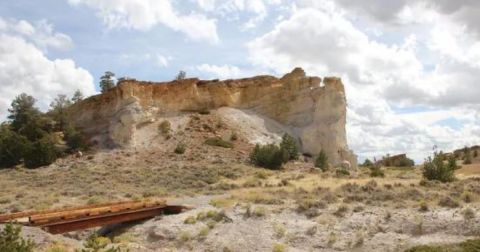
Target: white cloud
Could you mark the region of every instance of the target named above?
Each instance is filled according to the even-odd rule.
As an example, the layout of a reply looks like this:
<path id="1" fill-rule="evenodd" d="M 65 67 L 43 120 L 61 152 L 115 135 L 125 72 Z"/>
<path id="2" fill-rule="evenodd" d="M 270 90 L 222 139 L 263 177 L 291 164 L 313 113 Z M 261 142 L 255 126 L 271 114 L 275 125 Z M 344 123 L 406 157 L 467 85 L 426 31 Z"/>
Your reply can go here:
<path id="1" fill-rule="evenodd" d="M 237 78 L 243 75 L 241 71 L 238 67 L 229 65 L 222 65 L 222 66 L 206 64 L 201 64 L 203 65 L 196 66 L 196 69 L 202 72 L 206 73 L 212 77 L 215 77 L 223 79 L 232 78 Z"/>
<path id="2" fill-rule="evenodd" d="M 254 15 L 245 22 L 241 25 L 241 30 L 247 30 L 255 28 L 258 24 L 265 20 L 269 13 L 269 7 L 279 5 L 284 1 L 280 0 L 226 0 L 222 1 L 210 0 L 198 0 L 197 3 L 199 7 L 205 11 L 218 13 L 220 16 L 227 17 L 231 18 L 231 15 L 237 15 L 240 13 L 248 13 Z"/>
<path id="3" fill-rule="evenodd" d="M 47 109 L 50 102 L 57 94 L 63 94 L 72 95 L 75 90 L 79 89 L 86 95 L 91 95 L 96 92 L 93 82 L 93 78 L 88 71 L 76 66 L 74 61 L 70 59 L 48 59 L 40 45 L 47 47 L 56 47 L 60 44 L 51 42 L 57 40 L 59 34 L 48 28 L 39 28 L 39 26 L 29 26 L 27 22 L 8 22 L 0 20 L 0 27 L 4 27 L 0 31 L 0 114 L 1 121 L 5 118 L 9 106 L 13 98 L 23 92 L 33 95 L 39 102 L 37 105 L 43 110 Z"/>
<path id="4" fill-rule="evenodd" d="M 23 20 L 18 21 L 14 20 L 3 20 L 0 16 L 0 32 L 13 35 L 22 37 L 33 43 L 40 48 L 45 51 L 49 48 L 53 49 L 62 50 L 68 50 L 73 48 L 73 41 L 68 35 L 54 31 L 54 26 L 50 23 L 45 20 L 41 20 L 33 25 L 27 21 Z"/>
<path id="5" fill-rule="evenodd" d="M 125 64 L 130 65 L 134 64 L 145 63 L 146 62 L 155 65 L 153 66 L 163 67 L 167 67 L 169 64 L 172 58 L 171 56 L 165 56 L 159 53 L 126 53 L 118 55 L 120 58 Z"/>
<path id="6" fill-rule="evenodd" d="M 71 5 L 85 5 L 97 10 L 97 15 L 102 18 L 105 25 L 110 28 L 129 28 L 147 31 L 160 24 L 165 26 L 173 30 L 183 33 L 192 40 L 199 41 L 203 40 L 213 43 L 219 42 L 219 38 L 217 34 L 216 20 L 208 18 L 204 15 L 192 12 L 188 14 L 181 14 L 175 10 L 170 0 L 144 0 L 140 1 L 134 0 L 67 0 Z"/>
<path id="7" fill-rule="evenodd" d="M 257 66 L 269 68 L 278 73 L 289 72 L 293 67 L 301 66 L 310 74 L 319 76 L 332 75 L 341 76 L 346 86 L 349 109 L 347 130 L 350 145 L 361 157 L 406 152 L 418 161 L 431 152 L 434 144 L 445 150 L 480 142 L 480 136 L 472 134 L 478 131 L 480 122 L 478 113 L 474 108 L 480 106 L 478 85 L 480 78 L 478 74 L 477 41 L 469 36 L 459 36 L 457 24 L 452 22 L 452 28 L 440 29 L 445 23 L 439 17 L 444 14 L 431 14 L 424 22 L 437 22 L 438 27 L 432 29 L 426 26 L 419 29 L 420 33 L 402 33 L 401 38 L 387 44 L 368 36 L 367 32 L 357 26 L 363 20 L 358 20 L 354 23 L 348 18 L 350 10 L 341 8 L 331 1 L 303 1 L 288 19 L 279 22 L 272 30 L 248 43 L 251 62 Z M 421 105 L 437 108 L 437 112 L 398 115 L 390 106 Z M 406 6 L 402 4 L 395 6 L 398 1 L 385 9 L 378 8 L 378 19 L 385 18 L 392 13 L 397 13 Z M 459 130 L 439 123 L 452 118 L 457 119 L 464 125 Z M 425 54 L 429 56 L 435 64 L 433 70 L 427 70 L 424 61 Z M 436 28 L 448 34 L 436 37 Z M 443 39 L 446 35 L 450 39 L 447 44 Z M 356 7 L 364 9 L 360 4 Z"/>

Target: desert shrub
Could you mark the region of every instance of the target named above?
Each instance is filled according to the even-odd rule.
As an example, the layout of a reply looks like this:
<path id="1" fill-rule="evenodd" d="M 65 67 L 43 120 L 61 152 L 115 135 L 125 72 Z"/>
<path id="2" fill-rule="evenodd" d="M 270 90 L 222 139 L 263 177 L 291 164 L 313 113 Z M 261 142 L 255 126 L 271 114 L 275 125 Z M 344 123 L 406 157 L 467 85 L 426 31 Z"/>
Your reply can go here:
<path id="1" fill-rule="evenodd" d="M 83 133 L 72 126 L 68 126 L 65 130 L 64 135 L 64 140 L 66 141 L 67 145 L 70 149 L 71 150 L 87 150 L 89 147 L 87 139 Z"/>
<path id="2" fill-rule="evenodd" d="M 315 161 L 315 167 L 319 168 L 324 172 L 328 170 L 328 158 L 326 154 L 322 149 L 319 154 L 316 158 Z"/>
<path id="3" fill-rule="evenodd" d="M 447 252 L 451 251 L 472 252 L 476 252 L 480 251 L 480 239 L 475 239 L 473 240 L 468 240 L 457 244 L 445 245 L 432 246 L 426 245 L 417 246 L 409 249 L 404 252 Z"/>
<path id="4" fill-rule="evenodd" d="M 250 159 L 252 163 L 258 166 L 270 169 L 280 169 L 286 158 L 287 154 L 284 149 L 280 148 L 276 145 L 270 144 L 262 146 L 257 144 L 253 150 L 250 155 Z"/>
<path id="5" fill-rule="evenodd" d="M 478 157 L 478 151 L 476 148 L 473 153 L 473 157 L 476 157 L 474 158 Z"/>
<path id="6" fill-rule="evenodd" d="M 286 158 L 287 159 L 286 161 L 290 160 L 294 160 L 298 159 L 299 155 L 299 148 L 296 141 L 293 137 L 286 133 L 285 133 L 282 138 L 282 140 L 280 144 L 280 148 L 284 150 L 288 154 Z"/>
<path id="7" fill-rule="evenodd" d="M 437 180 L 443 182 L 450 182 L 454 180 L 454 171 L 457 167 L 455 159 L 451 157 L 447 162 L 443 161 L 435 151 L 434 158 L 429 157 L 429 158 L 425 160 L 423 167 L 423 177 L 428 180 Z"/>
<path id="8" fill-rule="evenodd" d="M 234 141 L 238 140 L 238 134 L 237 136 L 236 132 L 232 132 L 230 136 L 230 141 Z"/>
<path id="9" fill-rule="evenodd" d="M 463 164 L 468 165 L 468 164 L 472 164 L 472 157 L 469 149 L 465 154 L 464 161 L 463 159 Z"/>
<path id="10" fill-rule="evenodd" d="M 52 163 L 56 160 L 58 153 L 53 137 L 47 135 L 41 139 L 33 143 L 28 147 L 24 157 L 24 163 L 27 168 L 35 168 L 48 165 Z"/>
<path id="11" fill-rule="evenodd" d="M 175 149 L 174 150 L 175 153 L 178 154 L 184 154 L 186 150 L 186 145 L 183 143 L 178 143 Z"/>
<path id="12" fill-rule="evenodd" d="M 338 217 L 343 217 L 347 213 L 349 209 L 348 210 L 348 206 L 344 205 L 339 206 L 338 208 L 333 214 Z"/>
<path id="13" fill-rule="evenodd" d="M 21 226 L 15 226 L 11 223 L 7 223 L 4 227 L 4 229 L 0 231 L 0 251 L 11 252 L 32 252 L 35 247 L 34 242 L 30 240 L 26 240 L 20 236 L 21 230 Z"/>
<path id="14" fill-rule="evenodd" d="M 470 208 L 466 208 L 466 209 L 462 211 L 462 214 L 465 220 L 470 220 L 474 218 L 475 218 L 475 211 Z"/>
<path id="15" fill-rule="evenodd" d="M 336 171 L 336 176 L 340 177 L 345 176 L 350 176 L 350 172 L 347 169 L 343 168 L 337 168 Z"/>
<path id="16" fill-rule="evenodd" d="M 94 233 L 94 234 L 90 235 L 83 245 L 84 249 L 76 250 L 76 252 L 120 252 L 122 251 L 119 247 L 109 246 L 111 244 L 111 240 L 108 238 L 99 236 Z"/>
<path id="17" fill-rule="evenodd" d="M 373 177 L 383 177 L 385 176 L 384 171 L 379 167 L 381 166 L 377 166 L 375 165 L 370 167 L 369 166 L 370 172 L 370 176 Z"/>
<path id="18" fill-rule="evenodd" d="M 460 206 L 459 202 L 456 201 L 450 197 L 446 196 L 444 197 L 443 197 L 439 200 L 438 205 L 439 205 L 443 207 L 456 208 Z"/>
<path id="19" fill-rule="evenodd" d="M 285 245 L 277 243 L 275 243 L 272 248 L 272 252 L 284 252 L 288 250 L 286 248 Z"/>
<path id="20" fill-rule="evenodd" d="M 167 120 L 162 121 L 159 125 L 159 130 L 163 136 L 167 136 L 170 135 L 171 131 L 171 123 Z"/>
<path id="21" fill-rule="evenodd" d="M 0 127 L 0 168 L 6 168 L 11 167 L 20 163 L 23 156 L 27 149 L 28 144 L 28 140 L 24 136 L 20 135 L 13 131 L 12 131 L 6 127 Z"/>
<path id="22" fill-rule="evenodd" d="M 214 146 L 226 148 L 233 148 L 233 143 L 226 141 L 219 137 L 214 137 L 210 138 L 209 137 L 206 141 L 205 139 L 205 144 L 212 146 Z"/>
<path id="23" fill-rule="evenodd" d="M 374 165 L 372 161 L 368 159 L 364 159 L 366 160 L 359 166 L 366 167 L 372 167 Z"/>
<path id="24" fill-rule="evenodd" d="M 184 224 L 195 224 L 197 222 L 197 218 L 196 220 L 195 216 L 191 216 L 187 217 L 184 221 Z"/>
<path id="25" fill-rule="evenodd" d="M 424 212 L 428 212 L 429 210 L 429 208 L 427 202 L 423 201 L 420 203 L 419 211 Z"/>

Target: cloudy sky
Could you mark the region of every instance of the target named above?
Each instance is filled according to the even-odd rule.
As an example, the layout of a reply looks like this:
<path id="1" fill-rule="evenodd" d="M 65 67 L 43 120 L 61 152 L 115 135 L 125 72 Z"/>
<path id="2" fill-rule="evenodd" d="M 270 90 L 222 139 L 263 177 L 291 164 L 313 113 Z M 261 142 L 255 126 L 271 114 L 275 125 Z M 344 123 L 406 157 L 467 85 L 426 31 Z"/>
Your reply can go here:
<path id="1" fill-rule="evenodd" d="M 42 109 L 46 109 L 52 98 L 61 93 L 70 95 L 77 89 L 88 95 L 98 93 L 97 81 L 104 71 L 111 70 L 118 75 L 148 80 L 170 80 L 182 68 L 189 77 L 212 78 L 235 78 L 261 74 L 282 75 L 297 66 L 304 68 L 309 75 L 328 76 L 340 76 L 346 86 L 348 105 L 348 122 L 347 129 L 349 145 L 361 158 L 406 152 L 419 162 L 431 152 L 433 146 L 446 150 L 480 143 L 480 14 L 480 0 L 394 0 L 388 1 L 376 0 L 351 1 L 347 0 L 145 0 L 3 0 L 0 6 L 0 118 L 4 118 L 12 98 L 23 91 L 35 95 Z"/>

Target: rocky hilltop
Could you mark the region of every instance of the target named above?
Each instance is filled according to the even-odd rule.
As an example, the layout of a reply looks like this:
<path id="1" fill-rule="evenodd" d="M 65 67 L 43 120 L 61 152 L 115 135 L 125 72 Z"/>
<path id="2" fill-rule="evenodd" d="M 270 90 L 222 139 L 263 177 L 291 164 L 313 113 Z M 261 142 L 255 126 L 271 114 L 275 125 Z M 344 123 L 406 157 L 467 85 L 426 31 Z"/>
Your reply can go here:
<path id="1" fill-rule="evenodd" d="M 141 131 L 144 126 L 159 124 L 161 118 L 174 117 L 205 111 L 222 111 L 223 116 L 235 119 L 236 115 L 241 115 L 244 120 L 237 123 L 244 128 L 249 125 L 249 120 L 263 123 L 266 130 L 278 133 L 287 132 L 296 137 L 303 153 L 315 156 L 323 149 L 333 164 L 338 164 L 346 160 L 356 167 L 356 156 L 348 148 L 345 129 L 346 119 L 346 101 L 344 87 L 340 78 L 330 77 L 323 78 L 307 76 L 302 69 L 298 68 L 280 78 L 269 76 L 258 76 L 250 78 L 231 80 L 200 80 L 196 78 L 164 82 L 151 82 L 132 80 L 123 81 L 116 87 L 105 93 L 91 97 L 77 104 L 72 108 L 75 121 L 99 146 L 108 147 L 139 148 L 143 146 L 137 136 L 146 136 Z M 260 141 L 261 136 L 250 134 L 248 138 L 252 144 Z M 272 141 L 277 140 L 273 136 Z M 177 127 L 182 127 L 181 123 Z"/>

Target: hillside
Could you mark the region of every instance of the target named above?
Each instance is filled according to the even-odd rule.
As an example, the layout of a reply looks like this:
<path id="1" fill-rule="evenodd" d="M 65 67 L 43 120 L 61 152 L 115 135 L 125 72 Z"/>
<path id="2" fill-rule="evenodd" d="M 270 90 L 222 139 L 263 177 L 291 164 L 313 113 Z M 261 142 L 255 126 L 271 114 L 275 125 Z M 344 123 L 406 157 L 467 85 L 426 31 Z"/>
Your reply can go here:
<path id="1" fill-rule="evenodd" d="M 345 134 L 345 94 L 340 80 L 335 78 L 320 79 L 315 77 L 306 77 L 302 70 L 297 69 L 281 78 L 263 76 L 246 79 L 208 82 L 190 79 L 165 83 L 147 83 L 129 80 L 105 93 L 85 99 L 69 108 L 76 122 L 94 144 L 90 150 L 58 158 L 53 164 L 35 169 L 26 169 L 21 164 L 12 169 L 0 170 L 0 213 L 6 213 L 150 198 L 165 199 L 170 203 L 191 206 L 192 210 L 176 215 L 160 216 L 147 220 L 109 228 L 111 232 L 102 233 L 110 245 L 134 252 L 153 251 L 403 251 L 418 245 L 454 244 L 446 248 L 457 248 L 466 240 L 479 238 L 480 183 L 479 172 L 461 169 L 451 170 L 456 179 L 445 183 L 435 180 L 425 180 L 421 167 L 355 167 L 355 157 L 347 146 Z M 299 158 L 285 163 L 276 171 L 253 165 L 250 156 L 256 144 L 280 143 L 285 132 L 292 135 L 300 148 Z M 82 246 L 89 234 L 100 229 L 72 232 L 62 235 L 51 235 L 37 228 L 25 228 L 22 236 L 34 239 L 37 251 L 74 251 Z M 314 166 L 319 149 L 325 149 L 329 164 L 324 171 Z"/>
<path id="2" fill-rule="evenodd" d="M 186 128 L 186 117 L 193 112 L 208 111 L 223 108 L 230 108 L 233 114 L 220 112 L 218 115 L 232 122 L 232 127 L 242 127 L 239 131 L 248 131 L 247 127 L 254 127 L 249 132 L 245 132 L 251 144 L 266 140 L 258 137 L 257 133 L 250 134 L 260 126 L 266 134 L 287 132 L 296 138 L 303 153 L 313 156 L 324 150 L 334 166 L 345 160 L 356 166 L 356 156 L 348 148 L 345 129 L 346 119 L 346 102 L 344 88 L 339 78 L 307 77 L 302 69 L 298 68 L 280 78 L 269 76 L 259 76 L 245 79 L 218 81 L 220 80 L 205 81 L 194 79 L 157 83 L 128 80 L 122 82 L 115 88 L 103 94 L 89 98 L 75 105 L 72 109 L 77 125 L 92 136 L 93 140 L 101 147 L 126 147 L 139 148 L 148 147 L 152 134 L 151 130 L 170 117 L 175 122 L 174 130 L 182 130 Z M 234 120 L 243 120 L 241 124 Z M 240 115 L 240 119 L 232 115 Z"/>

